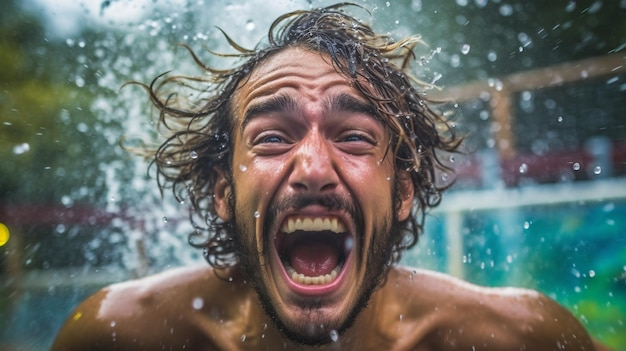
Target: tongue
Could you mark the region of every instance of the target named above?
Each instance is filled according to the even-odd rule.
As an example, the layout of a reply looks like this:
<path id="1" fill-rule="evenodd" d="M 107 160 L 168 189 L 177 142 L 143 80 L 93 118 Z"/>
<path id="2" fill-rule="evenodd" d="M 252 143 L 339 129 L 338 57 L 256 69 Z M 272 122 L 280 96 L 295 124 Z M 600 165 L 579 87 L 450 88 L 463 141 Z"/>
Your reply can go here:
<path id="1" fill-rule="evenodd" d="M 328 274 L 337 266 L 338 258 L 337 250 L 331 245 L 324 243 L 317 242 L 293 246 L 290 251 L 290 263 L 296 272 L 312 277 Z"/>

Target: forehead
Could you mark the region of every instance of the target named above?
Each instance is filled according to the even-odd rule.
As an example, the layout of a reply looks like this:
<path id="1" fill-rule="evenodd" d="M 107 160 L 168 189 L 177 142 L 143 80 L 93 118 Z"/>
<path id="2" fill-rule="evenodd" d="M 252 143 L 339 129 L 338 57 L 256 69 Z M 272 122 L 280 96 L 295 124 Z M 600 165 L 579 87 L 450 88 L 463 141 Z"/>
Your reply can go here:
<path id="1" fill-rule="evenodd" d="M 336 71 L 329 56 L 325 54 L 301 48 L 286 48 L 260 62 L 252 71 L 249 76 L 240 83 L 232 99 L 233 113 L 235 120 L 243 116 L 250 105 L 269 97 L 279 95 L 296 95 L 298 99 L 313 102 L 333 95 L 346 94 L 367 101 L 353 85 L 351 80 Z"/>
<path id="2" fill-rule="evenodd" d="M 255 67 L 251 73 L 247 84 L 259 81 L 280 69 L 289 72 L 297 72 L 307 76 L 315 77 L 318 74 L 326 73 L 327 74 L 337 73 L 332 65 L 331 58 L 326 54 L 298 47 L 286 48 L 262 61 Z"/>

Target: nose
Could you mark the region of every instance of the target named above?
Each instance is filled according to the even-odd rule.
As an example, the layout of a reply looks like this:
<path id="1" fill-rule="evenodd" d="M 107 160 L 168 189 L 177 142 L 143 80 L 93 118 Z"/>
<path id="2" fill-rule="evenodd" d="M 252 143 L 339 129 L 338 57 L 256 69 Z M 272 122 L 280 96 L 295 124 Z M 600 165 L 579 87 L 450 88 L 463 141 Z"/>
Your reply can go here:
<path id="1" fill-rule="evenodd" d="M 306 193 L 310 195 L 314 195 L 334 190 L 339 183 L 339 178 L 335 168 L 330 142 L 326 140 L 320 135 L 313 134 L 302 140 L 296 151 L 292 160 L 292 171 L 289 177 L 289 186 L 295 191 L 299 193 Z"/>

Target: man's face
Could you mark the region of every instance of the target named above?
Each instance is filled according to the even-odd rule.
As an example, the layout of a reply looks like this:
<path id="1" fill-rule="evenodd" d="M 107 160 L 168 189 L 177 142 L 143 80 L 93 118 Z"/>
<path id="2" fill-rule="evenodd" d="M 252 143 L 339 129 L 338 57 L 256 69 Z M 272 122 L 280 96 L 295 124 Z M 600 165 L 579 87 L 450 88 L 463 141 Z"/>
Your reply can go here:
<path id="1" fill-rule="evenodd" d="M 395 176 L 392 157 L 385 157 L 389 142 L 389 136 L 371 104 L 341 75 L 334 70 L 328 57 L 299 48 L 288 48 L 261 63 L 242 84 L 232 100 L 234 119 L 232 184 L 219 180 L 215 190 L 216 210 L 223 219 L 234 221 L 237 230 L 240 259 L 248 278 L 254 283 L 267 310 L 289 337 L 307 343 L 324 343 L 330 340 L 328 333 L 345 329 L 363 306 L 384 271 L 391 247 L 390 235 L 398 235 L 397 222 L 408 218 L 413 198 L 411 189 L 394 202 Z M 228 195 L 234 196 L 234 210 L 228 206 Z"/>

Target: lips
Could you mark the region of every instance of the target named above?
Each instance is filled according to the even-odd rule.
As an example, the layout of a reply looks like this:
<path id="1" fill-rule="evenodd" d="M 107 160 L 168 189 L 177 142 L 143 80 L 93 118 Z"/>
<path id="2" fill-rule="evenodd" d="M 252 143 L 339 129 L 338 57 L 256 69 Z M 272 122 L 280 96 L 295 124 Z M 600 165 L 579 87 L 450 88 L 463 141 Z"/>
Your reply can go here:
<path id="1" fill-rule="evenodd" d="M 275 240 L 276 249 L 286 276 L 294 286 L 314 288 L 332 285 L 340 275 L 353 246 L 353 239 L 347 231 L 345 226 L 341 219 L 334 217 L 291 216 L 285 219 Z"/>

